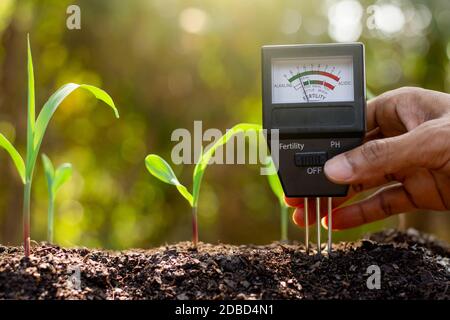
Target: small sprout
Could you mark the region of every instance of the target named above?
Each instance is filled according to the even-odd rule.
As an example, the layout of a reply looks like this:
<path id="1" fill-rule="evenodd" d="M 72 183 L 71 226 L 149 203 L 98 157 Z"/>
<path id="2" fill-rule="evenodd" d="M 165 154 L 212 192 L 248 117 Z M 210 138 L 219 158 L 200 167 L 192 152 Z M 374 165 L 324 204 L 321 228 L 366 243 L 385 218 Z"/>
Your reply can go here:
<path id="1" fill-rule="evenodd" d="M 231 129 L 227 130 L 227 133 L 220 138 L 205 152 L 201 152 L 201 156 L 194 169 L 193 174 L 193 193 L 189 192 L 186 187 L 181 184 L 170 166 L 166 161 L 156 154 L 150 154 L 145 159 L 145 164 L 149 172 L 158 179 L 166 183 L 176 186 L 181 195 L 188 201 L 192 208 L 192 230 L 193 232 L 192 241 L 195 247 L 198 243 L 198 233 L 197 210 L 201 184 L 204 173 L 208 164 L 218 148 L 226 144 L 231 137 L 238 133 L 242 132 L 253 131 L 251 130 L 260 131 L 261 125 L 241 123 L 232 127 Z"/>
<path id="2" fill-rule="evenodd" d="M 32 58 L 29 37 L 28 35 L 27 48 L 27 55 L 28 61 L 27 65 L 28 75 L 28 95 L 27 118 L 27 141 L 25 161 L 9 141 L 4 136 L 0 134 L 0 147 L 4 148 L 11 157 L 14 163 L 24 185 L 23 216 L 23 236 L 25 257 L 29 257 L 30 253 L 30 204 L 32 180 L 36 162 L 44 135 L 51 118 L 61 104 L 71 93 L 79 88 L 84 89 L 92 94 L 99 100 L 103 101 L 114 111 L 116 118 L 119 118 L 119 114 L 111 97 L 104 91 L 91 85 L 71 83 L 64 85 L 55 92 L 44 105 L 36 120 L 35 113 L 35 102 L 34 75 Z"/>
<path id="3" fill-rule="evenodd" d="M 46 178 L 48 190 L 48 213 L 47 240 L 49 243 L 53 243 L 54 233 L 54 207 L 56 195 L 61 186 L 71 178 L 72 174 L 72 165 L 69 163 L 64 163 L 55 170 L 53 165 L 50 159 L 44 154 L 42 154 L 42 160 Z"/>
<path id="4" fill-rule="evenodd" d="M 288 241 L 288 211 L 289 207 L 286 204 L 284 200 L 284 194 L 282 186 L 279 178 L 277 174 L 277 171 L 271 157 L 269 155 L 270 166 L 270 170 L 271 174 L 267 176 L 269 184 L 273 192 L 276 196 L 279 202 L 280 208 L 281 235 L 281 241 Z"/>

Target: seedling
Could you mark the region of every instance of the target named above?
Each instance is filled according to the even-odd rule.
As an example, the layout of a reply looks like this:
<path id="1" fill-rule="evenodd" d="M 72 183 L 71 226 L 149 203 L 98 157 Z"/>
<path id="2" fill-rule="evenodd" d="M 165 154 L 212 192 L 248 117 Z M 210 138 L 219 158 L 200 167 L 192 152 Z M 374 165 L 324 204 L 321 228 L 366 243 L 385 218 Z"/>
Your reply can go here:
<path id="1" fill-rule="evenodd" d="M 271 174 L 267 176 L 269 184 L 273 192 L 276 196 L 278 200 L 280 208 L 280 219 L 281 237 L 281 241 L 288 241 L 288 214 L 289 208 L 286 204 L 284 198 L 285 198 L 282 186 L 273 162 L 271 157 L 267 157 L 270 161 L 270 169 Z"/>
<path id="2" fill-rule="evenodd" d="M 115 114 L 116 118 L 119 118 L 119 114 L 111 97 L 103 90 L 91 85 L 70 83 L 64 85 L 55 92 L 44 105 L 37 118 L 35 118 L 35 104 L 34 75 L 29 35 L 27 40 L 28 72 L 28 96 L 27 119 L 27 140 L 26 155 L 25 162 L 11 143 L 0 133 L 0 147 L 4 148 L 11 157 L 15 165 L 24 185 L 23 212 L 23 236 L 25 257 L 29 257 L 30 253 L 30 204 L 31 190 L 33 174 L 37 158 L 44 135 L 51 118 L 62 102 L 74 91 L 79 88 L 87 90 L 94 95 L 97 99 L 102 101 L 112 108 Z"/>
<path id="3" fill-rule="evenodd" d="M 164 182 L 175 186 L 180 193 L 189 203 L 192 208 L 192 242 L 196 248 L 198 241 L 198 231 L 197 212 L 200 189 L 203 176 L 207 166 L 214 155 L 215 151 L 220 147 L 226 144 L 231 137 L 240 132 L 245 132 L 253 130 L 257 131 L 261 129 L 260 125 L 242 123 L 234 126 L 224 135 L 214 143 L 215 144 L 203 153 L 201 153 L 201 156 L 194 169 L 193 176 L 193 189 L 192 193 L 183 185 L 179 181 L 171 167 L 163 158 L 155 154 L 148 155 L 145 159 L 145 163 L 148 170 L 155 177 Z"/>
<path id="4" fill-rule="evenodd" d="M 48 203 L 47 240 L 49 243 L 53 243 L 54 229 L 54 211 L 55 201 L 56 195 L 61 186 L 71 178 L 72 174 L 72 165 L 69 163 L 63 163 L 55 170 L 53 165 L 50 159 L 44 154 L 42 156 L 42 160 L 45 173 L 48 190 Z"/>

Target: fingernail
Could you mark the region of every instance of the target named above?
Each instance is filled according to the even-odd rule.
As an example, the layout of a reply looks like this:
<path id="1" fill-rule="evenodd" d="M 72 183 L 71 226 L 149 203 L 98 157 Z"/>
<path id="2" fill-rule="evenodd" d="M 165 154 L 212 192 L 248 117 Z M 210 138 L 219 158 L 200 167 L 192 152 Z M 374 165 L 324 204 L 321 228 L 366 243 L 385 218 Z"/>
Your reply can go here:
<path id="1" fill-rule="evenodd" d="M 323 217 L 321 220 L 321 224 L 324 229 L 327 230 L 328 230 L 327 219 L 327 217 Z"/>
<path id="2" fill-rule="evenodd" d="M 294 224 L 298 226 L 297 220 L 296 217 L 296 213 L 297 215 L 296 210 L 294 210 L 294 213 L 292 215 L 292 220 L 294 223 Z"/>
<path id="3" fill-rule="evenodd" d="M 353 175 L 353 171 L 351 166 L 347 158 L 343 155 L 339 155 L 331 159 L 326 162 L 324 168 L 325 174 L 331 179 L 336 181 L 340 181 L 344 182 L 350 179 Z"/>
<path id="4" fill-rule="evenodd" d="M 294 211 L 293 215 L 292 213 L 292 220 L 297 226 L 302 227 L 303 225 L 303 221 L 304 215 L 302 211 L 304 210 L 302 209 L 296 208 Z"/>

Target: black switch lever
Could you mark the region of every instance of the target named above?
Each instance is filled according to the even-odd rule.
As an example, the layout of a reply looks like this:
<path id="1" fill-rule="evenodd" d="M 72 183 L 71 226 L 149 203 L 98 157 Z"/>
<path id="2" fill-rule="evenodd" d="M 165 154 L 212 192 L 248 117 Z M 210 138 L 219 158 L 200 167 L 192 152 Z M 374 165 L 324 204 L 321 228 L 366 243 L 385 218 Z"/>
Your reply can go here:
<path id="1" fill-rule="evenodd" d="M 296 166 L 304 167 L 319 166 L 323 166 L 327 160 L 327 152 L 304 152 L 300 153 L 296 153 L 295 156 L 295 162 Z"/>

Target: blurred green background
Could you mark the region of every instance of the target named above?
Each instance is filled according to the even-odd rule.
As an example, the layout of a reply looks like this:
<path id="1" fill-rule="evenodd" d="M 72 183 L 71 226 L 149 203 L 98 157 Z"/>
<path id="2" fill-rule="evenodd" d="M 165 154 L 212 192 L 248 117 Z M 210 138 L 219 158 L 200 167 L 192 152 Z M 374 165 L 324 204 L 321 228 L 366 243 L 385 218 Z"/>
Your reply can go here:
<path id="1" fill-rule="evenodd" d="M 450 2 L 446 0 L 424 1 L 317 1 L 219 0 L 214 1 L 124 0 L 0 0 L 0 129 L 24 154 L 26 125 L 26 33 L 30 33 L 34 58 L 38 110 L 56 88 L 69 81 L 99 85 L 112 95 L 121 113 L 121 120 L 115 120 L 110 111 L 86 93 L 74 93 L 54 116 L 41 149 L 56 163 L 73 162 L 75 175 L 57 196 L 55 234 L 56 242 L 65 246 L 79 245 L 120 249 L 132 247 L 149 247 L 164 243 L 191 239 L 190 208 L 173 187 L 156 180 L 145 170 L 144 157 L 149 153 L 157 153 L 168 159 L 175 143 L 170 141 L 171 132 L 178 127 L 192 129 L 194 120 L 202 120 L 204 128 L 226 129 L 239 122 L 261 122 L 260 47 L 267 44 L 281 44 L 362 41 L 366 46 L 367 86 L 376 94 L 405 85 L 416 86 L 450 92 Z M 279 238 L 279 206 L 257 165 L 213 165 L 207 169 L 200 197 L 199 212 L 200 239 L 207 242 L 246 243 L 267 243 Z M 0 155 L 0 244 L 19 244 L 21 237 L 22 184 L 8 156 L 2 151 Z M 46 226 L 47 194 L 42 165 L 38 162 L 32 198 L 32 240 L 45 240 Z M 407 215 L 406 224 L 449 240 L 450 214 L 424 212 Z M 336 240 L 355 239 L 365 232 L 398 225 L 398 217 L 337 234 Z M 66 9 L 72 3 L 81 7 L 81 30 L 68 30 Z M 183 183 L 190 186 L 193 166 L 173 166 Z M 301 240 L 304 232 L 291 224 L 289 238 Z"/>

